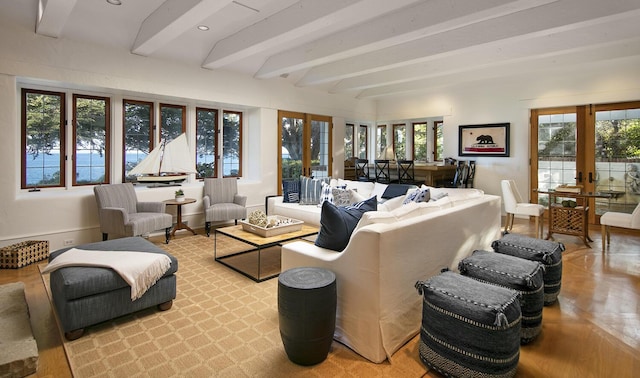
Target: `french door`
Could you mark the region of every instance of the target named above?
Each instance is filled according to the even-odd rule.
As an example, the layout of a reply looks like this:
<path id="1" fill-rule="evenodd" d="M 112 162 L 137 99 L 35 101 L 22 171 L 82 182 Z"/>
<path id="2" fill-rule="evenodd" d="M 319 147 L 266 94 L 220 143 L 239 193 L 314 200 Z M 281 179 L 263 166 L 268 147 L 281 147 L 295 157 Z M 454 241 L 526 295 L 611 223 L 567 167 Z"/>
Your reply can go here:
<path id="1" fill-rule="evenodd" d="M 278 172 L 279 170 L 278 188 L 282 187 L 282 180 L 299 178 L 300 175 L 318 178 L 329 177 L 332 167 L 332 147 L 331 140 L 332 124 L 331 117 L 286 111 L 278 111 L 280 127 L 278 136 L 279 146 Z"/>
<path id="2" fill-rule="evenodd" d="M 636 206 L 640 197 L 640 102 L 610 104 L 587 105 L 547 109 L 536 109 L 531 112 L 531 181 L 532 188 L 552 189 L 561 184 L 577 185 L 582 186 L 585 192 L 607 192 L 613 195 L 611 199 L 590 199 L 589 223 L 598 224 L 600 215 L 607 211 L 614 211 L 631 213 Z M 534 191 L 531 199 L 547 206 L 548 196 L 544 195 L 538 197 Z"/>

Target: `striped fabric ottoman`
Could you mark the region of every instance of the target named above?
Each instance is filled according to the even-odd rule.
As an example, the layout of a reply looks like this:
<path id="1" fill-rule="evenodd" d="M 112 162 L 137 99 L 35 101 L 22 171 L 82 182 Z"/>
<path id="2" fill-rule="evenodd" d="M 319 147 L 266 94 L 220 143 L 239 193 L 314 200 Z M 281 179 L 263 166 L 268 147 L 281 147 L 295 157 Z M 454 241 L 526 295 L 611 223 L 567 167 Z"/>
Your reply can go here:
<path id="1" fill-rule="evenodd" d="M 470 256 L 462 260 L 459 264 L 460 273 L 484 282 L 509 288 L 519 292 L 522 317 L 521 326 L 521 343 L 525 344 L 534 340 L 541 333 L 544 295 L 543 273 L 544 269 L 541 263 L 503 254 L 481 250 L 477 250 Z"/>
<path id="2" fill-rule="evenodd" d="M 420 359 L 427 367 L 447 376 L 462 377 L 466 376 L 483 377 L 511 377 L 515 375 L 519 358 L 520 344 L 521 310 L 518 298 L 519 294 L 514 290 L 482 282 L 450 271 L 446 271 L 425 281 L 416 282 L 416 288 L 423 297 L 423 309 L 419 348 Z"/>
<path id="3" fill-rule="evenodd" d="M 562 243 L 534 238 L 522 235 L 514 234 L 505 234 L 502 239 L 497 240 L 492 243 L 492 247 L 495 252 L 514 256 L 534 261 L 541 262 L 546 267 L 543 275 L 544 285 L 544 305 L 547 306 L 555 303 L 559 294 L 561 288 L 562 268 L 562 252 L 566 249 Z"/>

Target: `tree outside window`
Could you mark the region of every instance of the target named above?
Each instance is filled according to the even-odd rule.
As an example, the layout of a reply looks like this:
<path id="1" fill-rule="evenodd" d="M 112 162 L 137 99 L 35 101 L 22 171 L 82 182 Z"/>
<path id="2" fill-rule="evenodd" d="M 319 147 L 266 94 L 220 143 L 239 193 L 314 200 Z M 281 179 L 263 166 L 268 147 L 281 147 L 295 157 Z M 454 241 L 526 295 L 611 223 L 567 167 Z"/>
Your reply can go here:
<path id="1" fill-rule="evenodd" d="M 345 130 L 344 145 L 345 154 L 345 158 L 348 159 L 355 156 L 354 153 L 353 134 L 354 136 L 354 125 L 352 124 L 346 124 Z"/>
<path id="2" fill-rule="evenodd" d="M 123 100 L 123 118 L 124 132 L 123 137 L 124 141 L 123 146 L 124 151 L 123 168 L 123 174 L 125 177 L 125 181 L 134 181 L 135 177 L 127 177 L 127 173 L 149 154 L 153 147 L 152 139 L 153 111 L 154 106 L 152 102 L 146 102 L 130 100 Z"/>
<path id="3" fill-rule="evenodd" d="M 242 113 L 233 111 L 223 111 L 223 157 L 222 161 L 223 171 L 223 177 L 238 177 L 242 175 L 241 168 L 241 162 L 242 128 Z"/>
<path id="4" fill-rule="evenodd" d="M 377 133 L 376 138 L 376 156 L 382 156 L 387 146 L 387 126 L 385 125 L 378 125 L 376 129 Z"/>
<path id="5" fill-rule="evenodd" d="M 165 104 L 160 104 L 160 139 L 168 143 L 179 136 L 186 131 L 186 107 L 184 106 Z"/>
<path id="6" fill-rule="evenodd" d="M 397 158 L 404 159 L 406 155 L 406 128 L 405 124 L 393 124 L 393 140 L 394 154 Z"/>
<path id="7" fill-rule="evenodd" d="M 443 121 L 435 121 L 434 124 L 434 160 L 444 160 L 443 151 Z"/>
<path id="8" fill-rule="evenodd" d="M 426 121 L 421 123 L 413 123 L 413 160 L 419 162 L 427 162 L 427 125 Z"/>
<path id="9" fill-rule="evenodd" d="M 216 157 L 218 128 L 217 123 L 217 115 L 218 113 L 216 109 L 196 108 L 196 169 L 198 178 L 211 177 L 217 177 L 217 161 Z"/>
<path id="10" fill-rule="evenodd" d="M 64 160 L 65 162 L 64 126 L 65 120 L 64 115 L 65 93 L 22 89 L 22 188 L 45 187 L 56 187 L 63 186 L 65 181 Z"/>
<path id="11" fill-rule="evenodd" d="M 89 185 L 109 182 L 109 153 L 110 105 L 109 98 L 88 96 L 73 95 L 74 117 L 74 140 L 73 185 Z"/>
<path id="12" fill-rule="evenodd" d="M 365 125 L 360 125 L 359 128 L 358 138 L 359 140 L 359 149 L 358 158 L 362 159 L 366 159 L 368 155 L 367 153 L 368 127 Z"/>

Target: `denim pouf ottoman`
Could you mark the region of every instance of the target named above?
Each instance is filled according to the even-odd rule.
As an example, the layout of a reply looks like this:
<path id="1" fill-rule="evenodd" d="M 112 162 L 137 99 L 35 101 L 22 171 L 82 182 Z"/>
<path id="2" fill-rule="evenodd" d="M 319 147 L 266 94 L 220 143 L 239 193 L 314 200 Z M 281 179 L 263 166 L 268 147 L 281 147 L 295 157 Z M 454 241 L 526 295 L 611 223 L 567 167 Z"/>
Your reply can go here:
<path id="1" fill-rule="evenodd" d="M 521 311 L 518 291 L 482 282 L 450 271 L 446 271 L 425 281 L 416 282 L 416 288 L 423 297 L 423 309 L 419 348 L 420 359 L 428 367 L 446 376 L 463 377 L 511 377 L 515 375 L 519 357 L 520 345 Z"/>
<path id="2" fill-rule="evenodd" d="M 520 293 L 520 301 L 522 317 L 520 339 L 522 344 L 529 343 L 539 335 L 542 325 L 542 317 L 544 300 L 543 265 L 540 263 L 508 255 L 479 250 L 463 260 L 459 263 L 459 269 L 462 274 L 484 282 L 501 286 L 516 290 Z"/>
<path id="3" fill-rule="evenodd" d="M 561 288 L 562 268 L 562 252 L 566 249 L 562 243 L 534 238 L 516 234 L 505 234 L 502 239 L 497 240 L 492 243 L 492 247 L 495 252 L 506 254 L 530 260 L 540 262 L 546 267 L 543 275 L 544 283 L 544 305 L 546 306 L 555 303 Z"/>

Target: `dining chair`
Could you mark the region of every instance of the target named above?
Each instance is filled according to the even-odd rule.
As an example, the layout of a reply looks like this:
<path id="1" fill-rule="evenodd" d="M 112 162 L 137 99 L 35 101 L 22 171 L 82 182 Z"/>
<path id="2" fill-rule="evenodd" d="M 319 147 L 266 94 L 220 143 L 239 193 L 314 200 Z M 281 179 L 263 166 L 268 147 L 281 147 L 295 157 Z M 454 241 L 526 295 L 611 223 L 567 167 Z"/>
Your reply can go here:
<path id="1" fill-rule="evenodd" d="M 369 174 L 369 172 L 368 159 L 359 159 L 361 158 L 355 160 L 356 177 L 357 181 L 370 181 Z"/>
<path id="2" fill-rule="evenodd" d="M 506 232 L 512 229 L 515 215 L 520 215 L 533 216 L 535 220 L 536 238 L 542 238 L 543 224 L 542 219 L 545 209 L 545 205 L 524 202 L 513 180 L 501 180 L 501 186 L 505 211 L 507 215 L 505 227 L 505 232 Z"/>
<path id="3" fill-rule="evenodd" d="M 610 244 L 610 227 L 615 227 L 631 229 L 640 229 L 640 202 L 631 214 L 619 212 L 605 212 L 600 218 L 602 238 L 602 252 L 605 252 L 606 246 Z M 606 238 L 606 244 L 604 243 Z"/>
<path id="4" fill-rule="evenodd" d="M 391 182 L 390 169 L 390 161 L 385 159 L 378 159 L 374 160 L 375 177 L 375 181 L 379 183 L 389 184 Z"/>
<path id="5" fill-rule="evenodd" d="M 397 160 L 398 176 L 398 183 L 403 184 L 408 184 L 419 185 L 425 182 L 424 181 L 418 182 L 415 179 L 415 168 L 413 160 Z"/>

